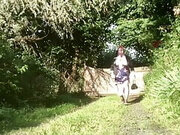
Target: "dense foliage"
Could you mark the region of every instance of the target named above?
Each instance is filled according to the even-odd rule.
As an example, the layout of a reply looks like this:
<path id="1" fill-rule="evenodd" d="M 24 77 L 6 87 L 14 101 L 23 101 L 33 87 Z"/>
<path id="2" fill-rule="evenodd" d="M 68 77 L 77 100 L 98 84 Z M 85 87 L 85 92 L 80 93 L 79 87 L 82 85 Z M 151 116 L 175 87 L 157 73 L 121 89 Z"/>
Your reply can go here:
<path id="1" fill-rule="evenodd" d="M 145 80 L 148 92 L 148 98 L 152 100 L 151 101 L 153 105 L 152 106 L 156 108 L 164 108 L 163 114 L 167 114 L 170 118 L 173 117 L 177 118 L 180 114 L 180 97 L 179 99 L 180 93 L 180 42 L 180 18 L 178 17 L 174 23 L 172 29 L 171 33 L 166 34 L 164 38 L 164 42 L 158 50 L 154 52 L 154 57 L 155 63 L 153 67 L 151 68 L 153 69 L 151 73 L 147 76 L 146 76 Z"/>
<path id="2" fill-rule="evenodd" d="M 8 43 L 2 39 L 0 41 L 0 76 L 1 76 L 0 81 L 0 102 L 4 104 L 9 103 L 16 106 L 21 104 L 21 105 L 25 103 L 25 101 L 30 101 L 37 102 L 38 99 L 47 98 L 52 96 L 56 93 L 57 89 L 57 85 L 56 72 L 53 72 L 44 67 L 39 60 L 32 56 L 30 56 L 26 53 L 20 54 L 20 52 L 15 52 L 13 51 Z"/>
<path id="3" fill-rule="evenodd" d="M 63 91 L 68 88 L 72 91 L 81 90 L 81 86 L 83 85 L 82 74 L 81 70 L 85 64 L 95 66 L 98 56 L 105 46 L 106 36 L 109 31 L 107 28 L 111 23 L 113 19 L 109 19 L 114 12 L 117 1 L 108 0 L 88 1 L 89 0 L 81 1 L 80 0 L 74 1 L 63 1 L 53 0 L 49 1 L 39 0 L 34 1 L 26 0 L 6 0 L 8 1 L 0 0 L 0 27 L 2 37 L 3 35 L 3 40 L 8 40 L 5 46 L 3 41 L 1 44 L 2 48 L 1 49 L 4 54 L 1 58 L 1 65 L 7 65 L 6 62 L 9 62 L 8 69 L 3 66 L 1 67 L 2 75 L 7 79 L 2 81 L 5 82 L 11 81 L 14 87 L 9 89 L 4 83 L 0 86 L 4 87 L 1 92 L 3 102 L 13 103 L 8 100 L 13 101 L 13 97 L 18 100 L 22 98 L 27 100 L 31 97 L 32 99 L 46 96 L 53 92 L 61 93 Z M 10 75 L 6 76 L 5 72 L 10 69 Z M 3 95 L 6 93 L 13 96 L 8 97 Z M 53 84 L 58 81 L 57 85 Z M 52 92 L 51 89 L 55 90 Z M 5 49 L 9 51 L 8 53 Z"/>
<path id="4" fill-rule="evenodd" d="M 126 47 L 134 49 L 138 52 L 136 56 L 136 61 L 143 64 L 152 64 L 153 60 L 152 58 L 154 48 L 151 44 L 155 41 L 163 40 L 165 34 L 170 31 L 169 27 L 174 20 L 172 8 L 176 4 L 176 1 L 169 1 L 163 0 L 159 1 L 141 0 L 91 0 L 33 0 L 0 0 L 0 32 L 2 37 L 0 40 L 0 58 L 1 62 L 0 73 L 1 78 L 0 83 L 0 95 L 2 95 L 0 103 L 13 103 L 32 100 L 40 98 L 42 100 L 46 97 L 53 96 L 65 91 L 62 90 L 75 91 L 82 90 L 84 82 L 83 81 L 83 69 L 84 65 L 93 66 L 109 67 L 116 52 L 116 50 L 108 51 L 107 42 L 116 44 L 117 45 L 122 44 Z"/>
<path id="5" fill-rule="evenodd" d="M 119 14 L 119 18 L 115 27 L 113 31 L 113 35 L 114 35 L 113 39 L 115 44 L 121 44 L 134 50 L 137 51 L 136 57 L 136 61 L 143 65 L 148 65 L 153 63 L 152 59 L 154 47 L 156 48 L 158 46 L 154 46 L 154 43 L 159 42 L 162 40 L 164 32 L 168 32 L 168 28 L 171 23 L 174 19 L 173 12 L 173 6 L 177 3 L 174 1 L 167 1 L 163 0 L 159 1 L 154 1 L 144 0 L 146 1 L 139 0 L 135 0 L 131 2 L 129 2 L 120 9 L 118 13 Z"/>
<path id="6" fill-rule="evenodd" d="M 1 1 L 0 5 L 1 5 L 0 17 L 1 27 L 5 33 L 7 38 L 11 41 L 18 47 L 43 59 L 46 65 L 54 66 L 61 71 L 67 70 L 72 70 L 72 67 L 78 65 L 82 65 L 86 63 L 93 66 L 96 62 L 99 53 L 103 49 L 105 45 L 106 35 L 108 31 L 107 28 L 112 22 L 111 14 L 113 14 L 117 1 L 108 0 L 82 1 L 79 0 L 75 1 L 59 1 L 55 0 L 49 1 L 45 1 L 39 0 L 35 1 L 17 0 L 12 1 Z"/>

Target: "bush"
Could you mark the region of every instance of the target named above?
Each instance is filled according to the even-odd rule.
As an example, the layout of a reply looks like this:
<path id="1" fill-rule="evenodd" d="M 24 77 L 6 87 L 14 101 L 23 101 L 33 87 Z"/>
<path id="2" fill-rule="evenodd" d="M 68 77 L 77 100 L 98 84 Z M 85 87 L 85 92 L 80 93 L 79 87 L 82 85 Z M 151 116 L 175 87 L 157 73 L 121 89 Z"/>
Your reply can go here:
<path id="1" fill-rule="evenodd" d="M 0 76 L 0 102 L 3 103 L 7 102 L 11 104 L 16 104 L 18 101 L 18 95 L 21 89 L 22 88 L 18 86 L 18 72 L 14 64 L 14 56 L 15 56 L 13 52 L 5 41 L 1 39 L 0 42 Z"/>
<path id="2" fill-rule="evenodd" d="M 152 102 L 156 102 L 156 105 L 161 108 L 164 108 L 166 113 L 170 113 L 172 117 L 180 115 L 180 98 L 179 100 L 180 92 L 180 35 L 179 37 L 180 29 L 180 18 L 177 18 L 173 26 L 172 32 L 167 34 L 165 37 L 165 40 L 161 47 L 155 52 L 154 53 L 155 64 L 154 64 L 152 72 L 148 75 L 146 76 L 145 81 L 148 92 L 148 97 L 152 99 Z"/>
<path id="3" fill-rule="evenodd" d="M 25 53 L 15 52 L 7 42 L 1 39 L 0 42 L 0 77 L 1 75 L 0 82 L 0 103 L 5 104 L 14 105 L 18 105 L 18 104 L 32 101 L 35 102 L 39 101 L 54 95 L 58 90 L 58 83 L 57 76 L 58 72 L 55 70 L 50 69 L 44 66 L 42 62 L 33 56 L 29 55 Z"/>

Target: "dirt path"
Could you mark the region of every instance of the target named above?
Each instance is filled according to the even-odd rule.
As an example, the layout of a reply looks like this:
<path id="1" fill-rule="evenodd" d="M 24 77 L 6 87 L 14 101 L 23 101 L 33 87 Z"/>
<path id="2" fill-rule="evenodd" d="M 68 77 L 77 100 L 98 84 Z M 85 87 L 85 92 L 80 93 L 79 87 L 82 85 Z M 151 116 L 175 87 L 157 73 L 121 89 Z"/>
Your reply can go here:
<path id="1" fill-rule="evenodd" d="M 145 111 L 143 106 L 142 106 L 141 102 L 136 102 L 138 103 L 134 103 L 127 105 L 127 112 L 124 116 L 122 125 L 120 125 L 120 131 L 116 134 L 121 135 L 172 135 L 172 133 L 166 129 L 162 127 L 156 123 L 154 121 L 152 116 L 151 118 L 151 114 Z"/>
<path id="2" fill-rule="evenodd" d="M 127 106 L 127 111 L 124 115 L 124 117 L 122 121 L 122 125 L 119 126 L 120 128 L 119 132 L 116 134 L 121 135 L 174 135 L 172 132 L 167 129 L 162 127 L 162 126 L 157 124 L 152 116 L 152 114 L 146 110 L 143 106 L 141 102 L 142 96 L 144 93 L 144 91 L 143 72 L 134 72 L 134 73 L 136 76 L 136 82 L 139 83 L 138 86 L 142 86 L 140 90 L 133 90 L 129 93 L 131 94 L 129 98 L 131 103 L 128 105 Z"/>
<path id="3" fill-rule="evenodd" d="M 134 71 L 131 71 L 130 78 L 130 86 L 135 82 L 138 87 L 136 90 L 131 90 L 130 93 L 130 101 L 134 101 L 131 103 L 133 104 L 127 105 L 127 111 L 123 118 L 122 123 L 119 127 L 119 132 L 116 134 L 121 135 L 175 135 L 170 131 L 157 124 L 150 113 L 146 111 L 142 105 L 141 101 L 136 100 L 141 98 L 139 98 L 139 97 L 144 94 L 144 88 L 145 86 L 143 78 L 145 74 L 149 73 L 149 69 L 145 67 L 138 67 L 140 68 L 135 68 Z M 114 78 L 112 78 L 110 69 L 103 69 L 99 70 L 91 68 L 89 68 L 85 78 L 86 80 L 87 87 L 86 89 L 90 90 L 91 93 L 95 92 L 100 93 L 97 95 L 106 95 L 117 94 L 117 87 L 115 84 Z"/>

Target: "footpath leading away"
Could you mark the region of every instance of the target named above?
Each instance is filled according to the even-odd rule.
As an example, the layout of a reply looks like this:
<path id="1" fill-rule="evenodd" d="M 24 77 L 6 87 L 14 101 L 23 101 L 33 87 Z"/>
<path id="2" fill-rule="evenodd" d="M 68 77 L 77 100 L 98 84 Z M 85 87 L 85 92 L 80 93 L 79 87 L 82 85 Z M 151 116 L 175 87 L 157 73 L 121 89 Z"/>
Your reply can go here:
<path id="1" fill-rule="evenodd" d="M 141 102 L 144 93 L 144 89 L 145 87 L 143 78 L 145 74 L 149 72 L 150 70 L 146 67 L 139 67 L 141 68 L 136 68 L 130 75 L 130 87 L 134 82 L 137 84 L 138 88 L 133 90 L 130 89 L 130 94 L 129 101 L 130 99 L 130 104 L 126 106 L 127 110 L 123 117 L 121 126 L 120 124 L 119 126 L 119 131 L 116 133 L 119 135 L 174 135 L 172 132 L 167 129 L 156 123 L 152 114 L 145 109 L 144 108 Z M 110 69 L 99 69 L 87 68 L 87 70 L 85 73 L 85 79 L 86 85 L 85 83 L 86 89 L 84 90 L 91 93 L 89 94 L 101 95 L 107 95 L 116 94 L 117 90 L 116 86 L 110 74 L 112 74 L 111 73 Z"/>
<path id="2" fill-rule="evenodd" d="M 144 108 L 141 103 L 141 101 L 138 101 L 128 105 L 127 107 L 127 111 L 124 115 L 122 122 L 122 123 L 119 127 L 119 132 L 116 134 L 121 135 L 173 135 L 173 133 L 169 131 L 165 128 L 162 127 L 156 123 L 153 119 L 152 115 L 144 109 Z"/>

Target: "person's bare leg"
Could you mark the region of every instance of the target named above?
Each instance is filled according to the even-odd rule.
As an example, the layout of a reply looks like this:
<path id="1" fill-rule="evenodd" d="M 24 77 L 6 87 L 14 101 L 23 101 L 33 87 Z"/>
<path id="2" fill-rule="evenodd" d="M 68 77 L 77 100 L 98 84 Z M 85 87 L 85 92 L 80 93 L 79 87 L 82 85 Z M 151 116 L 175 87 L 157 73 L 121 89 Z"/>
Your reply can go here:
<path id="1" fill-rule="evenodd" d="M 122 99 L 124 103 L 123 90 L 123 84 L 117 83 L 117 94 L 121 99 L 122 97 Z"/>
<path id="2" fill-rule="evenodd" d="M 123 93 L 124 103 L 127 104 L 128 103 L 129 91 L 129 81 L 128 80 L 124 82 L 123 85 Z"/>

